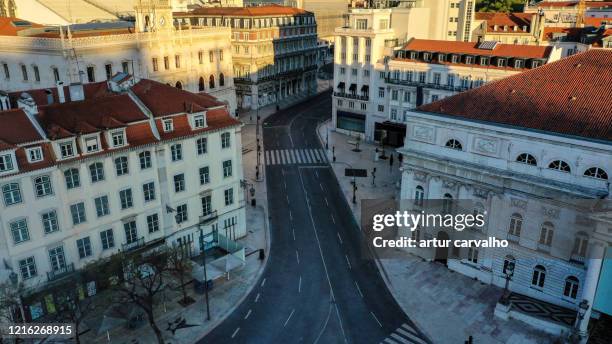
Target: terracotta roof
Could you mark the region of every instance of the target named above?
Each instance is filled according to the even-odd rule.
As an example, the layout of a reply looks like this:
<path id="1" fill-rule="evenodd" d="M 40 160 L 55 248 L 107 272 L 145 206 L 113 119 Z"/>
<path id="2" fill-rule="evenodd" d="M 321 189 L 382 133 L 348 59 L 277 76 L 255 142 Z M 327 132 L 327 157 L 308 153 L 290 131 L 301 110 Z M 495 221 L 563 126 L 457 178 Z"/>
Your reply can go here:
<path id="1" fill-rule="evenodd" d="M 23 19 L 12 17 L 0 17 L 0 36 L 17 36 L 19 32 L 27 29 L 36 28 L 42 28 L 44 25 L 33 23 Z"/>
<path id="2" fill-rule="evenodd" d="M 608 66 L 612 65 L 612 51 L 600 50 L 596 49 L 572 56 L 519 74 L 495 81 L 480 87 L 419 107 L 420 111 L 467 119 L 494 123 L 604 141 L 612 144 L 612 109 L 610 105 L 612 90 L 608 85 L 612 84 L 612 70 Z"/>
<path id="3" fill-rule="evenodd" d="M 230 17 L 234 16 L 239 17 L 248 16 L 246 17 L 261 16 L 295 15 L 302 15 L 312 13 L 302 9 L 291 7 L 282 6 L 274 4 L 269 4 L 271 5 L 247 7 L 202 7 L 189 12 L 183 12 L 175 13 L 175 16 L 210 15 L 228 16 Z"/>
<path id="4" fill-rule="evenodd" d="M 132 90 L 142 102 L 146 105 L 148 109 L 152 111 L 155 117 L 160 117 L 185 112 L 198 112 L 211 107 L 222 106 L 225 104 L 209 96 L 203 96 L 182 90 L 152 80 L 144 79 L 132 87 Z"/>
<path id="5" fill-rule="evenodd" d="M 38 106 L 48 105 L 48 100 L 47 95 L 49 90 L 53 98 L 53 103 L 59 103 L 59 100 L 57 87 L 50 87 L 52 88 L 17 91 L 9 93 L 9 97 L 12 107 L 17 108 L 17 101 L 23 92 L 30 95 Z M 113 94 L 108 88 L 106 82 L 102 82 L 83 84 L 85 99 L 90 99 L 108 96 Z M 64 94 L 66 102 L 70 102 L 71 100 L 69 89 L 69 86 L 64 86 Z"/>
<path id="6" fill-rule="evenodd" d="M 563 34 L 566 36 L 565 40 L 575 42 L 579 42 L 583 28 L 575 28 L 553 27 L 545 27 L 543 31 L 543 40 L 548 41 L 552 40 L 556 35 L 554 34 Z"/>
<path id="7" fill-rule="evenodd" d="M 529 13 L 508 13 L 486 12 L 476 12 L 476 20 L 485 20 L 487 23 L 487 31 L 490 31 L 498 33 L 515 33 L 519 32 L 524 33 L 529 31 L 533 14 Z M 508 26 L 508 31 L 503 31 L 504 26 Z M 518 27 L 517 31 L 513 30 L 514 25 Z M 527 26 L 527 30 L 523 30 L 523 26 Z M 496 25 L 498 26 L 498 30 L 494 30 Z"/>
<path id="8" fill-rule="evenodd" d="M 28 143 L 42 140 L 43 138 L 38 132 L 24 111 L 20 109 L 13 109 L 0 112 L 0 140 L 2 141 L 5 148 L 10 148 L 9 146 Z"/>
<path id="9" fill-rule="evenodd" d="M 577 5 L 579 1 L 544 1 L 537 4 L 537 7 L 573 7 Z M 604 1 L 586 1 L 585 4 L 587 8 L 599 8 L 612 6 L 612 2 Z"/>
<path id="10" fill-rule="evenodd" d="M 508 57 L 533 58 L 547 58 L 552 50 L 552 47 L 529 45 L 524 45 L 504 44 L 498 43 L 494 50 L 482 49 L 478 48 L 481 43 L 473 42 L 445 41 L 438 40 L 411 39 L 404 47 L 404 50 L 422 51 L 440 53 L 447 53 L 473 55 Z"/>
<path id="11" fill-rule="evenodd" d="M 586 26 L 590 26 L 599 27 L 605 23 L 610 24 L 612 24 L 612 18 L 607 18 L 589 17 L 585 17 L 584 19 L 584 23 Z"/>

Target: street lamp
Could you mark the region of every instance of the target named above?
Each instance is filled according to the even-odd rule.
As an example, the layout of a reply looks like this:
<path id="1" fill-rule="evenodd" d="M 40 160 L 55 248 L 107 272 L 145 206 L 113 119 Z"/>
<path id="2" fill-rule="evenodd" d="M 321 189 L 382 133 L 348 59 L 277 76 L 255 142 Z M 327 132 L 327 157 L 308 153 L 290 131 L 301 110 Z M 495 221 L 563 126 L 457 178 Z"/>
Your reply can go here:
<path id="1" fill-rule="evenodd" d="M 508 305 L 509 301 L 509 293 L 508 291 L 509 283 L 513 276 L 515 267 L 515 262 L 509 261 L 504 271 L 505 279 L 506 279 L 505 286 L 501 302 L 504 305 Z"/>
<path id="2" fill-rule="evenodd" d="M 588 302 L 585 298 L 579 303 L 577 313 L 577 320 L 576 320 L 572 335 L 570 337 L 572 343 L 579 343 L 581 338 L 585 335 L 581 333 L 580 332 L 580 327 L 582 322 L 585 317 L 586 313 L 590 307 Z"/>

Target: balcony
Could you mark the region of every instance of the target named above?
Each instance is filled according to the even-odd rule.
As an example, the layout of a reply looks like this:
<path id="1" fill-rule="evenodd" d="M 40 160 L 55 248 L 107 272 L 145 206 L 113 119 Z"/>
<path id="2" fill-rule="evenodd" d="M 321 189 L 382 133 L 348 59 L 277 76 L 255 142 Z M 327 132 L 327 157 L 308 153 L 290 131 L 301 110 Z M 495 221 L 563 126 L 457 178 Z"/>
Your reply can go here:
<path id="1" fill-rule="evenodd" d="M 575 253 L 572 253 L 569 260 L 572 263 L 583 265 L 586 258 L 583 255 Z"/>
<path id="2" fill-rule="evenodd" d="M 518 243 L 520 239 L 520 237 L 516 235 L 509 233 L 507 235 L 507 240 L 511 242 Z"/>
<path id="3" fill-rule="evenodd" d="M 422 87 L 434 89 L 450 91 L 457 92 L 462 92 L 470 89 L 470 87 L 459 86 L 440 84 L 424 82 L 408 80 L 404 80 L 387 77 L 385 79 L 386 83 L 397 85 L 417 87 Z"/>
<path id="4" fill-rule="evenodd" d="M 339 97 L 357 100 L 363 101 L 367 101 L 369 100 L 369 96 L 365 95 L 351 94 L 343 92 L 334 92 L 334 96 Z"/>
<path id="5" fill-rule="evenodd" d="M 122 251 L 127 252 L 135 250 L 144 246 L 145 242 L 144 237 L 140 237 L 140 238 L 129 243 L 122 244 Z"/>
<path id="6" fill-rule="evenodd" d="M 74 265 L 75 264 L 71 263 L 66 265 L 62 268 L 48 272 L 47 271 L 47 276 L 48 282 L 54 281 L 60 279 L 69 275 L 73 273 L 74 271 Z"/>
<path id="7" fill-rule="evenodd" d="M 200 223 L 198 224 L 205 225 L 206 225 L 217 220 L 218 216 L 217 210 L 214 210 L 200 216 Z"/>

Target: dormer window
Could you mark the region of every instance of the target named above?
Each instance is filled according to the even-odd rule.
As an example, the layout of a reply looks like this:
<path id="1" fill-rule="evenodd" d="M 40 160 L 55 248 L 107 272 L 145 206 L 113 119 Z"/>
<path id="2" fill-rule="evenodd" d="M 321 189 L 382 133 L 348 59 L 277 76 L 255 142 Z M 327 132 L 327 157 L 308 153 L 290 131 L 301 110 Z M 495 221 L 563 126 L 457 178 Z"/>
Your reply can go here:
<path id="1" fill-rule="evenodd" d="M 32 147 L 34 148 L 29 148 L 26 150 L 27 154 L 27 158 L 29 163 L 33 163 L 38 162 L 43 160 L 43 155 L 41 147 Z"/>
<path id="2" fill-rule="evenodd" d="M 59 145 L 61 158 L 64 159 L 72 157 L 75 155 L 74 149 L 73 142 L 69 142 L 60 143 Z"/>
<path id="3" fill-rule="evenodd" d="M 163 127 L 164 132 L 172 132 L 173 130 L 173 120 L 171 119 L 167 119 L 162 121 Z"/>
<path id="4" fill-rule="evenodd" d="M 485 66 L 489 64 L 489 58 L 487 57 L 481 57 L 480 60 L 480 64 L 484 66 Z"/>
<path id="5" fill-rule="evenodd" d="M 535 61 L 532 61 L 532 68 L 536 68 L 540 66 L 541 65 L 541 61 L 537 60 L 533 60 Z"/>
<path id="6" fill-rule="evenodd" d="M 458 61 L 458 56 L 456 55 L 451 55 L 451 62 L 453 63 L 457 63 Z"/>
<path id="7" fill-rule="evenodd" d="M 518 59 L 514 61 L 514 67 L 517 68 L 524 68 L 524 60 L 522 60 Z"/>
<path id="8" fill-rule="evenodd" d="M 505 67 L 506 65 L 506 59 L 504 58 L 498 58 L 497 61 L 497 66 L 500 67 Z"/>
<path id="9" fill-rule="evenodd" d="M 410 55 L 410 59 L 417 59 L 417 53 L 415 52 L 411 52 Z"/>
<path id="10" fill-rule="evenodd" d="M 13 156 L 12 154 L 2 154 L 4 155 L 0 155 L 0 172 L 6 172 L 10 171 L 14 169 Z"/>
<path id="11" fill-rule="evenodd" d="M 473 57 L 471 56 L 466 56 L 465 59 L 465 64 L 472 64 L 473 62 Z"/>
<path id="12" fill-rule="evenodd" d="M 97 136 L 92 136 L 94 137 L 88 137 L 84 139 L 85 147 L 85 149 L 87 153 L 91 153 L 99 151 L 100 149 L 99 141 Z"/>
<path id="13" fill-rule="evenodd" d="M 113 147 L 120 147 L 125 145 L 125 136 L 123 131 L 118 131 L 111 133 L 111 140 Z"/>
<path id="14" fill-rule="evenodd" d="M 429 61 L 430 57 L 430 54 L 428 53 L 423 53 L 423 60 L 425 61 Z"/>
<path id="15" fill-rule="evenodd" d="M 193 123 L 194 129 L 204 128 L 206 125 L 205 120 L 205 116 L 202 114 L 198 114 L 200 115 L 195 115 L 193 118 Z"/>
<path id="16" fill-rule="evenodd" d="M 443 62 L 447 59 L 446 58 L 445 54 L 438 54 L 438 60 L 439 62 Z"/>

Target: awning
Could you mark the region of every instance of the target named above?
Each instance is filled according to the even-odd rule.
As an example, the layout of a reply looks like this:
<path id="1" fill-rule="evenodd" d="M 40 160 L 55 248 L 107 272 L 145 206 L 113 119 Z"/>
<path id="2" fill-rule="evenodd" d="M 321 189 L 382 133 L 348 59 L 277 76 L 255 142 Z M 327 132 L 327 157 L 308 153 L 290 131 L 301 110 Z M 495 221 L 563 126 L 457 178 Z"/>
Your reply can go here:
<path id="1" fill-rule="evenodd" d="M 355 84 L 351 84 L 351 86 L 349 88 L 350 91 L 356 91 L 357 85 Z"/>
<path id="2" fill-rule="evenodd" d="M 369 88 L 369 86 L 367 85 L 363 85 L 361 89 L 361 92 L 368 92 Z"/>
<path id="3" fill-rule="evenodd" d="M 343 82 L 339 82 L 338 87 L 340 89 L 344 89 L 345 87 L 345 83 Z"/>

